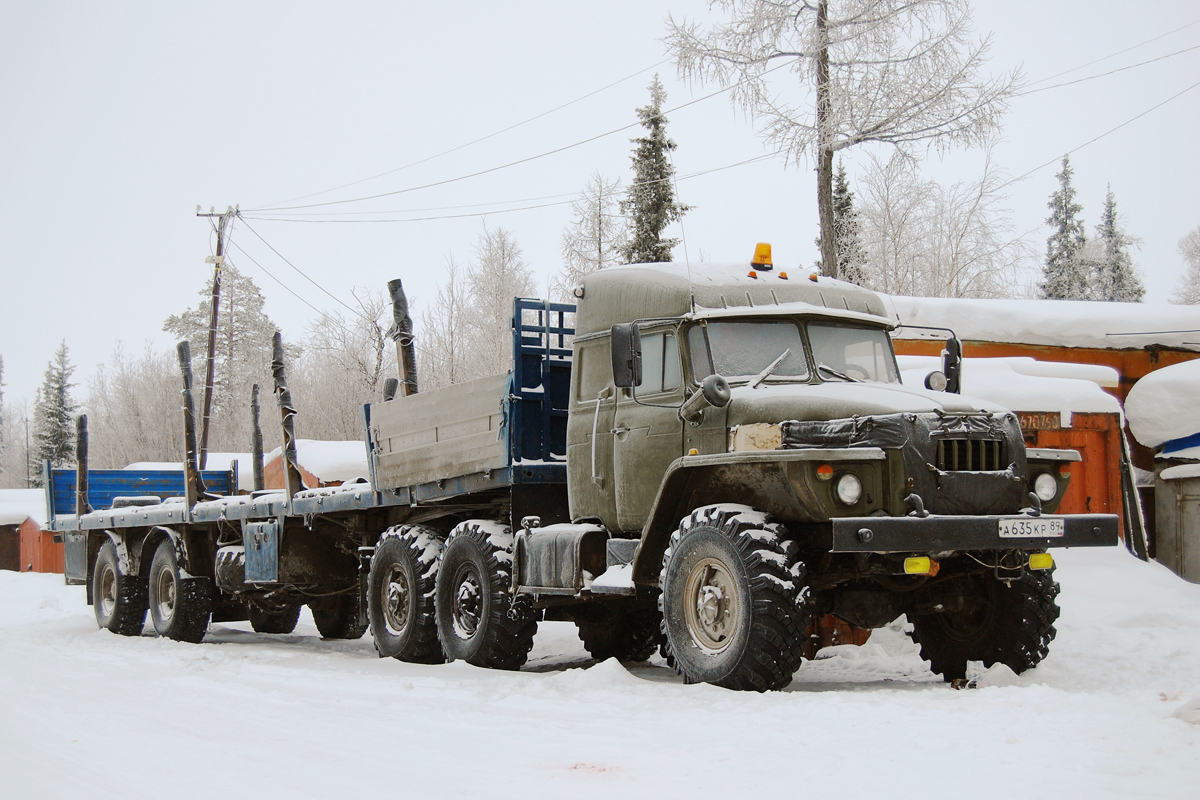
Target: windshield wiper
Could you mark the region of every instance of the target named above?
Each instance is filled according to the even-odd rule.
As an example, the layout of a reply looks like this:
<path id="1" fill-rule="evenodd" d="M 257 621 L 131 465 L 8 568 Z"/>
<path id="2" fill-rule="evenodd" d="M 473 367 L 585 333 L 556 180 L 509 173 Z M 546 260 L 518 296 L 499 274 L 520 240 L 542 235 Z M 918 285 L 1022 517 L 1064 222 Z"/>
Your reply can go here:
<path id="1" fill-rule="evenodd" d="M 772 362 L 765 368 L 750 382 L 749 387 L 755 390 L 792 352 L 791 348 L 787 348 Z"/>
<path id="2" fill-rule="evenodd" d="M 817 372 L 824 371 L 839 379 L 849 382 L 858 382 L 858 380 L 834 369 L 823 363 L 817 362 Z"/>

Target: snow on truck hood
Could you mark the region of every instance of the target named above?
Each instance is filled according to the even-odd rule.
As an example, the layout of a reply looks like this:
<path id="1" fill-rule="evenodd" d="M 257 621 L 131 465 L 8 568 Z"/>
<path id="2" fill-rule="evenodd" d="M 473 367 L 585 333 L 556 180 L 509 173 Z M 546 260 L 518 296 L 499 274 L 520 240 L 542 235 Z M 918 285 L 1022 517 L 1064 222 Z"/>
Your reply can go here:
<path id="1" fill-rule="evenodd" d="M 756 422 L 778 422 L 785 419 L 812 420 L 842 419 L 857 416 L 880 415 L 903 412 L 918 413 L 941 411 L 959 413 L 975 411 L 1006 412 L 1004 407 L 981 399 L 895 384 L 867 382 L 828 382 L 817 384 L 787 384 L 763 385 L 755 389 L 745 386 L 732 387 L 727 424 L 732 426 Z"/>

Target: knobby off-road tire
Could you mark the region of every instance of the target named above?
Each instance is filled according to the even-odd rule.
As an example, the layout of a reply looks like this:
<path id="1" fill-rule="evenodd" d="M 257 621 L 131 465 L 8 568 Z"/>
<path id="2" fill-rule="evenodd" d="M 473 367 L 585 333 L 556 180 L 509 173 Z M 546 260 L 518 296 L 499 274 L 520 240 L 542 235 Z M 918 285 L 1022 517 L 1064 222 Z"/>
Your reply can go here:
<path id="1" fill-rule="evenodd" d="M 357 593 L 350 592 L 314 600 L 308 604 L 318 631 L 323 639 L 356 640 L 362 637 L 368 626 L 359 622 L 359 605 Z"/>
<path id="2" fill-rule="evenodd" d="M 299 604 L 285 606 L 268 610 L 252 604 L 248 608 L 249 620 L 254 631 L 258 633 L 271 634 L 289 634 L 293 632 L 297 625 L 301 608 Z"/>
<path id="3" fill-rule="evenodd" d="M 1060 613 L 1055 600 L 1060 590 L 1051 570 L 1027 571 L 1008 586 L 990 573 L 973 573 L 948 583 L 930 595 L 929 601 L 946 605 L 947 611 L 914 616 L 912 638 L 920 645 L 922 658 L 930 662 L 932 671 L 948 682 L 965 678 L 968 661 L 981 661 L 986 668 L 1002 662 L 1018 674 L 1035 666 L 1045 658 L 1056 632 L 1054 624 Z M 956 599 L 961 590 L 961 607 Z"/>
<path id="4" fill-rule="evenodd" d="M 448 537 L 436 578 L 436 606 L 437 634 L 448 660 L 460 659 L 477 666 L 499 669 L 516 670 L 527 660 L 537 628 L 536 614 L 523 602 L 514 602 L 510 592 L 513 539 L 510 528 L 496 522 L 472 520 L 459 524 Z"/>
<path id="5" fill-rule="evenodd" d="M 165 538 L 158 547 L 150 565 L 148 595 L 150 616 L 157 635 L 179 641 L 197 643 L 201 641 L 208 627 L 213 601 L 213 583 L 206 577 L 186 576 L 180 571 L 174 541 Z"/>
<path id="6" fill-rule="evenodd" d="M 112 541 L 108 540 L 100 547 L 94 567 L 92 591 L 95 616 L 99 627 L 120 635 L 131 636 L 140 635 L 144 627 L 148 606 L 146 578 L 125 574 L 121 569 L 116 548 Z"/>
<path id="7" fill-rule="evenodd" d="M 439 664 L 447 661 L 437 634 L 435 606 L 436 577 L 444 546 L 436 531 L 420 526 L 403 526 L 386 530 L 377 544 L 370 568 L 368 595 L 368 610 L 372 635 L 379 657 L 393 657 L 410 663 Z"/>
<path id="8" fill-rule="evenodd" d="M 603 661 L 611 658 L 633 662 L 647 660 L 659 646 L 662 636 L 661 630 L 662 616 L 656 609 L 635 609 L 604 620 L 576 620 L 578 634 L 585 648 L 596 661 Z"/>
<path id="9" fill-rule="evenodd" d="M 724 504 L 700 508 L 688 516 L 671 536 L 660 577 L 661 604 L 668 662 L 690 682 L 706 682 L 732 689 L 762 691 L 780 689 L 788 685 L 801 662 L 810 613 L 804 565 L 796 556 L 796 544 L 786 539 L 786 530 L 762 513 L 745 506 Z"/>

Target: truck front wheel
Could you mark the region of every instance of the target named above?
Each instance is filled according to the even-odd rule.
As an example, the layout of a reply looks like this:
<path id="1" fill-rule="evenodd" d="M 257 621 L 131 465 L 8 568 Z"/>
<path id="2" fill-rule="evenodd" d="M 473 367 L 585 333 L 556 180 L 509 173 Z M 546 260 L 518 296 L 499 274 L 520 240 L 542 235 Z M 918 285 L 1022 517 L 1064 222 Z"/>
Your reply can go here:
<path id="1" fill-rule="evenodd" d="M 133 636 L 140 635 L 144 626 L 147 610 L 147 584 L 144 578 L 127 574 L 121 570 L 115 544 L 110 540 L 104 542 L 98 553 L 94 568 L 92 588 L 95 615 L 99 627 L 120 635 Z"/>
<path id="2" fill-rule="evenodd" d="M 1003 582 L 988 572 L 973 572 L 937 585 L 923 600 L 920 606 L 942 610 L 912 616 L 913 639 L 920 644 L 922 658 L 930 662 L 932 671 L 948 682 L 965 678 L 968 661 L 981 661 L 986 668 L 1002 662 L 1019 674 L 1043 661 L 1056 632 L 1054 625 L 1060 612 L 1055 600 L 1060 591 L 1051 571 L 1026 571 L 1018 578 Z"/>
<path id="3" fill-rule="evenodd" d="M 444 546 L 435 532 L 421 526 L 404 526 L 386 531 L 377 544 L 370 568 L 368 603 L 370 625 L 376 649 L 381 657 L 393 657 L 406 662 L 430 664 L 444 663 L 446 659 L 437 636 L 434 599 L 437 570 Z"/>
<path id="4" fill-rule="evenodd" d="M 207 578 L 186 576 L 179 568 L 174 541 L 165 538 L 157 548 L 150 567 L 148 593 L 151 619 L 157 635 L 179 641 L 197 643 L 202 640 L 208 626 L 212 605 L 212 582 Z"/>
<path id="5" fill-rule="evenodd" d="M 785 539 L 785 530 L 762 513 L 745 506 L 726 504 L 701 508 L 689 515 L 672 535 L 664 559 L 660 582 L 663 622 L 669 660 L 689 681 L 711 683 L 732 689 L 764 691 L 784 688 L 801 662 L 809 612 L 804 582 L 805 566 L 795 557 L 795 544 Z"/>
<path id="6" fill-rule="evenodd" d="M 514 602 L 510 590 L 513 538 L 510 528 L 496 522 L 472 520 L 459 524 L 448 537 L 436 581 L 436 603 L 437 633 L 446 656 L 451 660 L 461 659 L 476 666 L 500 669 L 517 670 L 527 660 L 537 628 L 536 615 L 522 603 Z"/>

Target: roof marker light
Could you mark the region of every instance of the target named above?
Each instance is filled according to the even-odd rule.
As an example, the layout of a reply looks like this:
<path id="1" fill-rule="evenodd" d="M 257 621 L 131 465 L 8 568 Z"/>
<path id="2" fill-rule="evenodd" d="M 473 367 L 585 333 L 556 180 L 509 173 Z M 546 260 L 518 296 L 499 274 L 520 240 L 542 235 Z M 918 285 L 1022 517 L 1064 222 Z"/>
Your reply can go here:
<path id="1" fill-rule="evenodd" d="M 809 277 L 810 281 L 817 282 L 819 278 L 818 274 L 814 272 L 809 275 Z"/>
<path id="2" fill-rule="evenodd" d="M 785 271 L 779 273 L 779 278 L 784 280 L 788 280 L 788 275 Z"/>
<path id="3" fill-rule="evenodd" d="M 753 279 L 757 279 L 757 275 L 756 271 L 752 269 L 748 273 L 748 277 Z"/>

